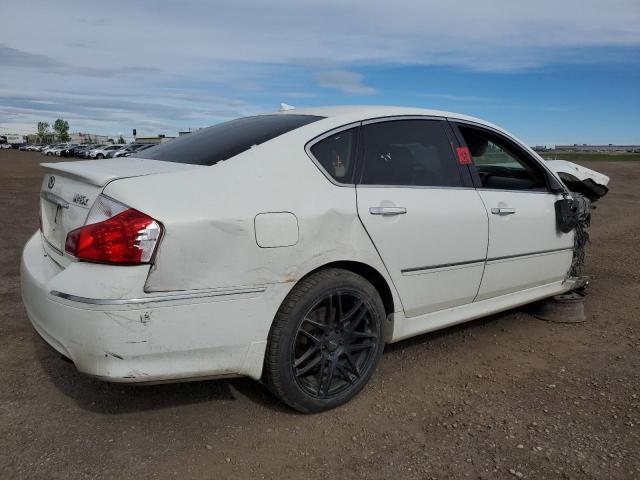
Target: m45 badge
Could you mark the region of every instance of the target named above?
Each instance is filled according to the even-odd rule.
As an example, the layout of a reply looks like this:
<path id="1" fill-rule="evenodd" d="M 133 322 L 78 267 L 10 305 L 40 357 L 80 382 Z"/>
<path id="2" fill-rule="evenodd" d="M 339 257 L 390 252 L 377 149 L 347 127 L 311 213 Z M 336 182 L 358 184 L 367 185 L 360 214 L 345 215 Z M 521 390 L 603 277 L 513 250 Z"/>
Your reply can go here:
<path id="1" fill-rule="evenodd" d="M 75 193 L 73 197 L 73 202 L 82 206 L 86 206 L 88 204 L 89 198 L 83 194 Z"/>

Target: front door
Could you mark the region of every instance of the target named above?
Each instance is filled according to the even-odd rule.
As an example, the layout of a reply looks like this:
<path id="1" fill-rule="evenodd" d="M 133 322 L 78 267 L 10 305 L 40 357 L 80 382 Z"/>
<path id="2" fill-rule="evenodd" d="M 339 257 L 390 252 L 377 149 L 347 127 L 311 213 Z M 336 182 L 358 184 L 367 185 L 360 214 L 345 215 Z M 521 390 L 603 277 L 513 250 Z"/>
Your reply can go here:
<path id="1" fill-rule="evenodd" d="M 478 295 L 477 301 L 560 281 L 564 278 L 570 267 L 573 254 L 573 231 L 567 234 L 560 232 L 556 226 L 555 203 L 562 196 L 550 192 L 548 175 L 538 161 L 513 141 L 497 132 L 474 126 L 459 124 L 458 128 L 472 155 L 473 161 L 472 170 L 479 183 L 478 190 L 489 214 L 489 245 L 487 255 L 487 263 Z"/>
<path id="2" fill-rule="evenodd" d="M 369 121 L 363 124 L 360 157 L 361 169 L 356 187 L 358 214 L 380 255 L 399 293 L 406 316 L 410 317 L 472 302 L 479 288 L 486 256 L 488 237 L 488 222 L 486 210 L 476 190 L 464 185 L 447 131 L 448 125 L 443 120 L 416 120 Z"/>

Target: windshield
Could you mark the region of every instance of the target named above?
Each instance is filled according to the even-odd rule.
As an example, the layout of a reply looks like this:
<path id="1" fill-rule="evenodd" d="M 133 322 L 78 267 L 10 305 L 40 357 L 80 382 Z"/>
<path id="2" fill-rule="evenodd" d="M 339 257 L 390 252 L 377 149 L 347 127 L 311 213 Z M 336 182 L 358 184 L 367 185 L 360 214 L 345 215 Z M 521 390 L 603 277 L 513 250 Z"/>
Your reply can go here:
<path id="1" fill-rule="evenodd" d="M 245 151 L 255 145 L 259 145 L 270 140 L 295 129 L 324 118 L 319 116 L 290 114 L 273 114 L 241 118 L 209 127 L 156 146 L 136 154 L 136 157 L 181 163 L 203 165 L 212 165 L 220 161 L 228 159 Z"/>

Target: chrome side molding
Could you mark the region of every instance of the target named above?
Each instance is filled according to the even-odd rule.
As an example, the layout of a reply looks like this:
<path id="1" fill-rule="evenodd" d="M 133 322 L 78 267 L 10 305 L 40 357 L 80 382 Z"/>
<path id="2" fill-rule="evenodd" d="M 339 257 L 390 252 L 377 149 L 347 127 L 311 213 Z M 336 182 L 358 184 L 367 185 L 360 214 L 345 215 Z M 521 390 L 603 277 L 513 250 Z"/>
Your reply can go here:
<path id="1" fill-rule="evenodd" d="M 262 293 L 266 291 L 266 286 L 264 287 L 258 287 L 201 292 L 181 293 L 162 295 L 155 295 L 146 297 L 126 299 L 98 299 L 79 296 L 69 294 L 55 290 L 51 290 L 50 294 L 59 298 L 79 303 L 95 305 L 141 305 L 153 303 L 204 298 L 228 296 L 258 293 Z"/>

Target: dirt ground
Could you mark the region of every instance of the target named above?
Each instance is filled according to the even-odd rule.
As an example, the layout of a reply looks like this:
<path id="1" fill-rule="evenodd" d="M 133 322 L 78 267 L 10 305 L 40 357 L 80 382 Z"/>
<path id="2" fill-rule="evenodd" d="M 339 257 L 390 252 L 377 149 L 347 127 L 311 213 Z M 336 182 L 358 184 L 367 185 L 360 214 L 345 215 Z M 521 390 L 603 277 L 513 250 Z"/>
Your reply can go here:
<path id="1" fill-rule="evenodd" d="M 593 278 L 586 304 L 588 321 L 582 324 L 554 324 L 535 319 L 522 308 L 389 346 L 374 379 L 355 400 L 341 408 L 320 415 L 302 416 L 281 405 L 259 383 L 243 379 L 138 387 L 102 383 L 79 374 L 37 336 L 28 322 L 19 294 L 19 263 L 22 246 L 38 226 L 38 192 L 41 179 L 38 163 L 45 159 L 37 153 L 1 150 L 0 155 L 1 268 L 0 305 L 0 478 L 58 479 L 93 478 L 366 478 L 370 479 L 409 478 L 575 478 L 640 479 L 640 163 L 589 162 L 588 166 L 611 176 L 611 192 L 595 209 L 586 271 Z"/>

